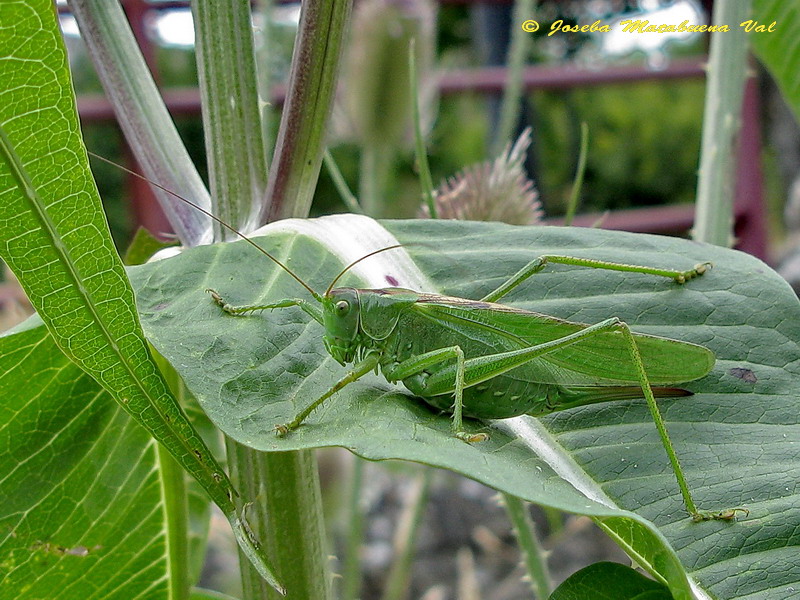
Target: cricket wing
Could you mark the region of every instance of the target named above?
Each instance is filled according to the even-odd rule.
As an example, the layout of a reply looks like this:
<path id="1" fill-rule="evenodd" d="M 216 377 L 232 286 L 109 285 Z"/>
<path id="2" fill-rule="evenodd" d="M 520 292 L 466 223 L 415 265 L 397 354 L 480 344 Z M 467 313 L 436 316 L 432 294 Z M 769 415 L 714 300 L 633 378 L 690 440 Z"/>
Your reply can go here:
<path id="1" fill-rule="evenodd" d="M 558 339 L 585 329 L 588 325 L 564 320 L 538 313 L 497 304 L 435 295 L 421 295 L 417 305 L 427 313 L 444 322 L 467 326 L 471 323 L 485 331 L 492 330 L 504 343 L 511 339 L 524 346 L 531 346 Z M 591 385 L 638 381 L 636 369 L 631 359 L 629 347 L 620 331 L 607 331 L 591 336 L 564 348 L 550 352 L 535 360 L 545 362 L 555 368 L 542 370 L 553 373 L 556 380 L 543 382 L 564 385 Z M 700 345 L 656 336 L 633 333 L 648 376 L 652 384 L 675 384 L 694 380 L 705 376 L 713 367 L 715 360 L 713 352 Z"/>

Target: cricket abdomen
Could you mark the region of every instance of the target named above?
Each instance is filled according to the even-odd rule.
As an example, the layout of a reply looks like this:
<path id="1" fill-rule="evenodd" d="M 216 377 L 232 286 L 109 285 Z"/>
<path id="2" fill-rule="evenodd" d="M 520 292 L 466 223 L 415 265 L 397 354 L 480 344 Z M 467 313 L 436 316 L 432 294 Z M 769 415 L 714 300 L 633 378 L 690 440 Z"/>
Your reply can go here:
<path id="1" fill-rule="evenodd" d="M 527 382 L 514 378 L 513 371 L 463 390 L 463 416 L 481 419 L 504 419 L 534 412 L 551 412 L 547 408 L 549 390 L 555 386 L 533 382 Z M 441 410 L 452 412 L 454 400 L 453 392 L 434 396 L 426 396 L 422 388 L 419 393 L 411 387 L 419 387 L 413 377 L 403 383 L 414 393 L 420 396 L 430 405 Z"/>
<path id="2" fill-rule="evenodd" d="M 542 384 L 529 384 L 529 387 L 537 387 L 528 395 L 512 383 L 508 392 L 501 388 L 509 382 L 502 381 L 508 377 L 500 376 L 483 384 L 464 390 L 464 415 L 474 418 L 485 419 L 503 419 L 523 415 L 540 416 L 558 411 L 596 403 L 645 398 L 640 386 L 584 386 L 566 387 Z M 683 388 L 671 387 L 652 387 L 654 398 L 672 398 L 689 396 L 694 393 Z M 429 405 L 452 413 L 453 394 L 442 394 L 437 396 L 429 397 L 422 396 Z"/>

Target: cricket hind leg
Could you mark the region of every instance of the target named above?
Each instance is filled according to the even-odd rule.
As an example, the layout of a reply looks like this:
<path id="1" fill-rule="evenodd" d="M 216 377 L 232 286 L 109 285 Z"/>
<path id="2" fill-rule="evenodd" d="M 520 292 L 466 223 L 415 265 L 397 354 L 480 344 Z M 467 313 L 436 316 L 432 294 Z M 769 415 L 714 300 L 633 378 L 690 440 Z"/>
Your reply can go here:
<path id="1" fill-rule="evenodd" d="M 695 522 L 710 520 L 734 520 L 739 511 L 748 516 L 749 512 L 746 508 L 739 507 L 717 511 L 699 511 L 695 505 L 678 459 L 669 436 L 662 416 L 657 404 L 640 354 L 634 337 L 628 325 L 623 322 L 619 321 L 617 327 L 626 340 L 631 359 L 636 368 L 640 384 L 663 445 L 667 453 L 681 492 L 686 510 Z"/>
<path id="2" fill-rule="evenodd" d="M 393 381 L 404 380 L 415 375 L 423 374 L 427 369 L 443 362 L 455 360 L 455 369 L 453 387 L 454 402 L 453 406 L 452 425 L 453 435 L 463 441 L 470 443 L 485 441 L 490 437 L 485 433 L 471 433 L 464 430 L 463 423 L 463 391 L 465 387 L 466 362 L 464 353 L 461 347 L 457 345 L 439 349 L 408 359 L 401 363 L 384 368 L 384 374 L 388 380 Z"/>
<path id="3" fill-rule="evenodd" d="M 480 300 L 493 303 L 533 275 L 541 271 L 549 263 L 571 265 L 599 269 L 647 274 L 669 278 L 681 284 L 703 274 L 712 267 L 712 263 L 708 262 L 698 264 L 693 268 L 685 271 L 668 269 L 661 269 L 644 266 L 581 258 L 559 255 L 543 255 L 531 261 L 505 282 Z"/>
<path id="4" fill-rule="evenodd" d="M 629 351 L 629 357 L 635 368 L 637 381 L 650 411 L 679 486 L 686 510 L 694 521 L 715 520 L 733 520 L 738 512 L 747 513 L 747 509 L 735 508 L 712 512 L 702 512 L 697 509 L 692 497 L 681 466 L 657 404 L 635 339 L 629 327 L 618 318 L 613 317 L 561 338 L 526 348 L 490 355 L 471 358 L 465 361 L 463 386 L 467 387 L 501 374 L 551 352 L 564 348 L 593 336 L 606 332 L 617 331 L 623 336 Z M 430 395 L 437 395 L 452 389 L 458 376 L 451 365 L 439 370 L 436 375 L 428 378 L 428 384 Z"/>

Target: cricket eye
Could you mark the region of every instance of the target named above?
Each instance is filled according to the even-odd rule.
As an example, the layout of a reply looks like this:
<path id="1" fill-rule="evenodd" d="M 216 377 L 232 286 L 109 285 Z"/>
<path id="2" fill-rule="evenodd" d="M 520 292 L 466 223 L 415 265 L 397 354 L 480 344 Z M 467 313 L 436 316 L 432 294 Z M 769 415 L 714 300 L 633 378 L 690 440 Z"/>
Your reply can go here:
<path id="1" fill-rule="evenodd" d="M 335 306 L 337 312 L 341 317 L 347 314 L 350 308 L 350 303 L 344 300 L 340 300 L 342 301 L 337 302 Z"/>

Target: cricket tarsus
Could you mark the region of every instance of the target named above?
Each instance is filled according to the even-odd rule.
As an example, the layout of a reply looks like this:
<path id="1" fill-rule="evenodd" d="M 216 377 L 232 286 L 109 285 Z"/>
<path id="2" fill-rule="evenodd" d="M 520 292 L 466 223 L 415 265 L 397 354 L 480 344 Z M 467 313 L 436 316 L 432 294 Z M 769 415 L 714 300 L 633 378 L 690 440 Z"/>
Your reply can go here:
<path id="1" fill-rule="evenodd" d="M 740 507 L 713 512 L 699 512 L 692 515 L 692 520 L 695 522 L 699 522 L 712 520 L 735 521 L 737 513 L 743 513 L 745 518 L 749 515 L 750 511 L 748 509 Z"/>

